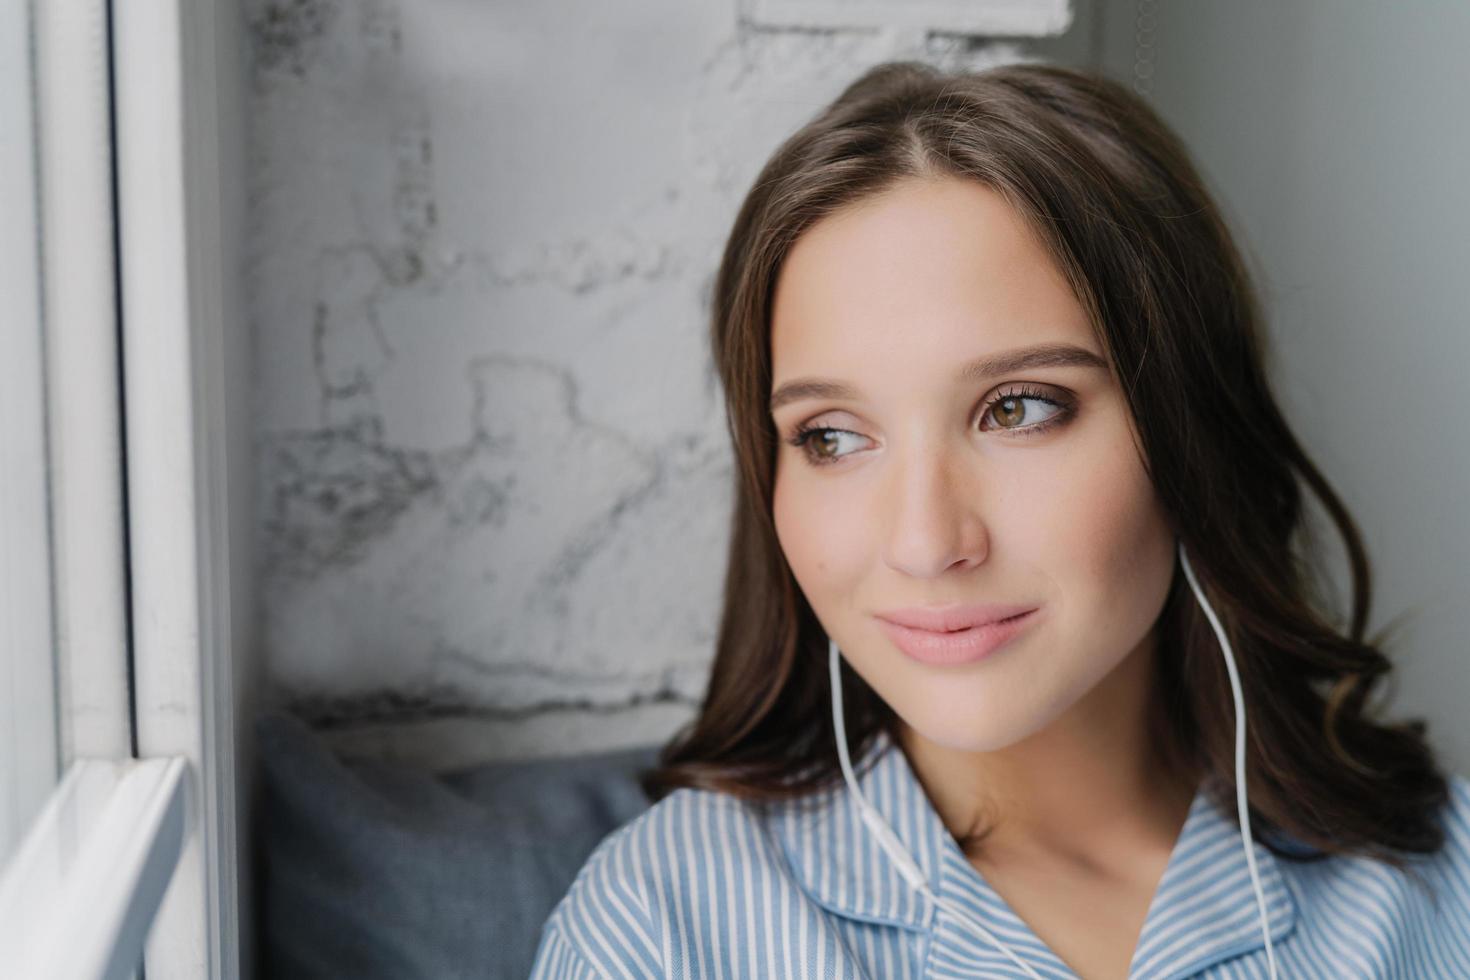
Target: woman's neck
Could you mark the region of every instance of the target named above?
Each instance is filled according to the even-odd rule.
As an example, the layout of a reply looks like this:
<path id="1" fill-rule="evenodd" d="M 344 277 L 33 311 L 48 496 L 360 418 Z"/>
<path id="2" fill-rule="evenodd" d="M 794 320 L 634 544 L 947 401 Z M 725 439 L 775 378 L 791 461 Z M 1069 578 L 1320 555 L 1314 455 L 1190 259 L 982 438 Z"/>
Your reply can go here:
<path id="1" fill-rule="evenodd" d="M 1198 785 L 1197 775 L 1171 772 L 1158 743 L 1160 705 L 1155 684 L 1156 635 L 1154 631 L 1083 698 L 1041 730 L 999 751 L 976 753 L 952 749 L 925 739 L 908 725 L 899 723 L 899 740 L 915 772 L 946 826 L 959 841 L 989 827 L 979 845 L 992 860 L 1043 858 L 1102 869 L 1141 850 L 1171 852 Z"/>

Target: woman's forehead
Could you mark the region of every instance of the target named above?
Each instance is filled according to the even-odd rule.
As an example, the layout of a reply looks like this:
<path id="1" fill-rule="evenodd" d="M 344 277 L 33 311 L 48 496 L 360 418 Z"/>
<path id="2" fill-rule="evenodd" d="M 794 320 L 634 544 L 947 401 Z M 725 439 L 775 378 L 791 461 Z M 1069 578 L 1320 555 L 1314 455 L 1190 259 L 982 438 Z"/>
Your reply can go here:
<path id="1" fill-rule="evenodd" d="M 1049 253 L 1022 219 L 998 193 L 975 182 L 952 180 L 942 183 L 906 183 L 870 201 L 823 219 L 803 234 L 790 251 L 779 274 L 771 311 L 773 359 L 783 355 L 804 361 L 839 344 L 846 350 L 881 356 L 928 345 L 953 357 L 956 343 L 973 353 L 1044 342 L 1071 343 L 1096 348 L 1087 316 Z"/>

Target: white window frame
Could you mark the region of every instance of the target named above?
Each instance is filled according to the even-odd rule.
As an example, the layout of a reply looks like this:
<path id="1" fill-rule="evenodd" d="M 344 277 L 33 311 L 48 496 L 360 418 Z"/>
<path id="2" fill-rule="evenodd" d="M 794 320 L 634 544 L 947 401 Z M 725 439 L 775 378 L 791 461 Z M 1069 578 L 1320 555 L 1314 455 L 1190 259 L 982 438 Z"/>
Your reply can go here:
<path id="1" fill-rule="evenodd" d="M 6 330 L 0 353 L 20 357 L 29 380 L 6 390 L 1 406 L 18 408 L 20 424 L 0 444 L 4 460 L 28 460 L 25 480 L 6 474 L 0 535 L 5 612 L 27 605 L 5 628 L 0 711 L 28 704 L 4 733 L 1 829 L 11 833 L 44 801 L 24 837 L 0 863 L 0 964 L 36 964 L 37 977 L 128 977 L 141 962 L 149 980 L 239 977 L 250 958 L 240 942 L 241 839 L 232 658 L 231 573 L 249 564 L 231 560 L 231 516 L 226 441 L 241 442 L 226 424 L 226 395 L 241 383 L 225 373 L 226 325 L 239 326 L 231 289 L 219 156 L 222 101 L 239 96 L 235 82 L 218 74 L 239 64 L 223 45 L 240 43 L 239 10 L 218 0 L 133 3 L 99 0 L 33 0 L 7 6 L 0 19 L 6 111 L 28 116 L 33 146 L 0 145 L 0 199 L 38 202 L 29 236 L 13 228 L 0 243 L 8 315 L 17 310 L 22 330 Z M 224 126 L 241 122 L 227 106 Z"/>
<path id="2" fill-rule="evenodd" d="M 5 327 L 0 330 L 0 489 L 0 862 L 16 849 L 20 836 L 55 787 L 60 770 L 54 673 L 44 391 L 44 354 L 41 331 L 40 258 L 36 234 L 37 186 L 35 177 L 28 18 L 24 5 L 0 5 L 0 212 L 11 219 L 0 223 L 0 298 Z"/>
<path id="3" fill-rule="evenodd" d="M 178 862 L 185 828 L 184 758 L 162 760 L 78 760 L 71 765 L 0 880 L 0 943 L 8 976 L 42 978 L 131 978 L 141 958 L 145 939 Z"/>

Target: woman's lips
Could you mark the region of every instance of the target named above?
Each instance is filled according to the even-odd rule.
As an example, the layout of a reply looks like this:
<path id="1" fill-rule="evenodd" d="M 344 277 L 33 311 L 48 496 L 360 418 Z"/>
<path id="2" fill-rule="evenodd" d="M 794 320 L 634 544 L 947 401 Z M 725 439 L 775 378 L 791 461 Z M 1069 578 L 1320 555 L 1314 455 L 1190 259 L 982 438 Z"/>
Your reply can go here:
<path id="1" fill-rule="evenodd" d="M 1015 617 L 951 632 L 938 632 L 908 627 L 879 618 L 878 623 L 903 653 L 914 659 L 929 665 L 947 666 L 971 663 L 992 653 L 1028 627 L 1038 618 L 1039 609 L 1033 609 Z"/>

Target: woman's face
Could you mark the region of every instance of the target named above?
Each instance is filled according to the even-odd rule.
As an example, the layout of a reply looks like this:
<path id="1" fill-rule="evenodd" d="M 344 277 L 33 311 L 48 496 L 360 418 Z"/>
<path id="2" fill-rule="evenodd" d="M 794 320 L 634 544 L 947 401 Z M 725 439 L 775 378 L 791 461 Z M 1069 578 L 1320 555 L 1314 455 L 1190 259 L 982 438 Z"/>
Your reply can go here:
<path id="1" fill-rule="evenodd" d="M 1124 398 L 1079 302 L 1037 238 L 998 193 L 974 181 L 909 181 L 816 224 L 795 243 L 779 273 L 772 314 L 773 392 L 799 379 L 833 381 L 851 390 L 802 395 L 772 408 L 778 444 L 773 515 L 783 552 L 810 606 L 851 665 L 912 729 L 936 743 L 972 751 L 995 751 L 1037 732 L 1075 704 L 1149 638 L 1174 574 L 1174 538 L 1145 472 Z M 1028 627 L 992 654 L 967 665 L 934 666 L 907 657 L 874 616 L 898 608 L 976 602 L 1036 605 Z M 1095 362 L 1016 368 L 974 377 L 961 372 L 972 361 L 1043 344 L 1078 347 Z M 816 429 L 801 448 L 789 442 L 801 428 Z"/>

